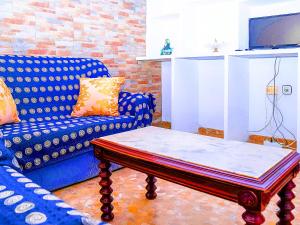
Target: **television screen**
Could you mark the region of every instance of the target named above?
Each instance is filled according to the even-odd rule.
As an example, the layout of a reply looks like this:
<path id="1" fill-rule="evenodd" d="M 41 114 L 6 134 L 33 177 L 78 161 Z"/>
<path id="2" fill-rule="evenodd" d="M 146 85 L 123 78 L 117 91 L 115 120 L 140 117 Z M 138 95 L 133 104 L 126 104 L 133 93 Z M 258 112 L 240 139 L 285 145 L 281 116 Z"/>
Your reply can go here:
<path id="1" fill-rule="evenodd" d="M 280 15 L 267 17 L 251 18 L 249 21 L 249 49 L 266 48 L 296 47 L 300 47 L 300 12 L 295 14 Z"/>

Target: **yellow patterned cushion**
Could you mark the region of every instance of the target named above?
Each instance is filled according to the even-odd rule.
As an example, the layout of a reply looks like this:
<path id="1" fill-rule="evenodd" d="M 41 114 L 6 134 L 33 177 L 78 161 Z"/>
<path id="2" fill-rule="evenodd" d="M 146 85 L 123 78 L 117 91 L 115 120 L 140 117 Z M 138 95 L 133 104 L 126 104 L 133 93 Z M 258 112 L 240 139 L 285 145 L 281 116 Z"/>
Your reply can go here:
<path id="1" fill-rule="evenodd" d="M 9 123 L 18 122 L 20 121 L 18 116 L 17 111 L 16 105 L 10 91 L 2 79 L 0 79 L 0 125 L 1 125 Z"/>
<path id="2" fill-rule="evenodd" d="M 121 85 L 123 85 L 125 81 L 124 78 L 118 77 L 112 78 L 80 78 L 80 91 L 77 103 L 76 104 L 71 115 L 72 117 L 89 116 L 95 115 L 104 116 L 119 116 L 118 107 L 118 101 L 119 93 L 121 89 Z"/>

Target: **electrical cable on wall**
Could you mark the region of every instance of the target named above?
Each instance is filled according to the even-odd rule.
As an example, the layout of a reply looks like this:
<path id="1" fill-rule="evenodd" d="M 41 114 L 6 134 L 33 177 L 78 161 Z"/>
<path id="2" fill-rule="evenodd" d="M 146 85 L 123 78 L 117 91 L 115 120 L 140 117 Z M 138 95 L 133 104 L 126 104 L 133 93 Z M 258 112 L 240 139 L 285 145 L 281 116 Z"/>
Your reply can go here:
<path id="1" fill-rule="evenodd" d="M 275 129 L 272 133 L 271 136 L 271 140 L 278 143 L 280 145 L 285 148 L 293 149 L 292 146 L 296 141 L 296 137 L 295 136 L 284 124 L 284 117 L 282 112 L 278 105 L 280 98 L 277 97 L 276 88 L 276 80 L 279 75 L 280 71 L 280 69 L 281 59 L 276 57 L 274 64 L 274 74 L 272 79 L 267 83 L 266 88 L 273 86 L 273 92 L 271 96 L 267 93 L 266 94 L 265 104 L 266 116 L 265 125 L 261 129 L 253 131 L 248 131 L 251 132 L 261 132 L 272 126 L 272 121 L 275 125 Z M 293 143 L 288 143 L 288 141 L 285 136 L 283 132 L 283 130 L 284 130 L 290 134 L 294 139 Z M 268 108 L 266 102 L 267 99 L 271 104 L 272 106 L 272 110 L 269 120 L 268 117 Z M 278 140 L 279 138 L 283 139 L 284 143 L 279 142 Z"/>

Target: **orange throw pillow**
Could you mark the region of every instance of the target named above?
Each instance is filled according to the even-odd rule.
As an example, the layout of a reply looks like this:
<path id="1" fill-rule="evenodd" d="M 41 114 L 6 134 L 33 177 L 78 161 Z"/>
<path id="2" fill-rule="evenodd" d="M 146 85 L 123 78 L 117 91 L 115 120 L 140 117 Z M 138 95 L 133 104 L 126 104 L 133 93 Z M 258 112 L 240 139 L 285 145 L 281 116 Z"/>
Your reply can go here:
<path id="1" fill-rule="evenodd" d="M 9 89 L 6 85 L 2 79 L 0 79 L 0 125 L 7 124 L 7 123 L 20 122 L 20 120 L 17 113 L 17 108 L 13 98 Z"/>
<path id="2" fill-rule="evenodd" d="M 71 115 L 72 117 L 91 116 L 95 115 L 102 116 L 119 116 L 118 107 L 118 102 L 119 94 L 121 87 L 124 83 L 126 79 L 119 77 L 115 77 L 111 78 L 80 78 L 80 91 L 77 103 L 76 104 Z"/>

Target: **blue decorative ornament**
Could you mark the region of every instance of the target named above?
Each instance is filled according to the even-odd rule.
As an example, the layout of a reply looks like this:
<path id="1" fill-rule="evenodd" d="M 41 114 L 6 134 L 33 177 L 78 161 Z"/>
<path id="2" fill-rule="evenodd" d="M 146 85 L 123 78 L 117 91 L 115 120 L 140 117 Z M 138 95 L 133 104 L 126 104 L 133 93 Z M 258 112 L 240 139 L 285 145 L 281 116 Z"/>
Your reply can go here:
<path id="1" fill-rule="evenodd" d="M 165 44 L 162 50 L 161 51 L 161 55 L 171 55 L 173 51 L 173 48 L 171 48 L 170 41 L 170 39 L 166 39 L 165 42 Z"/>

